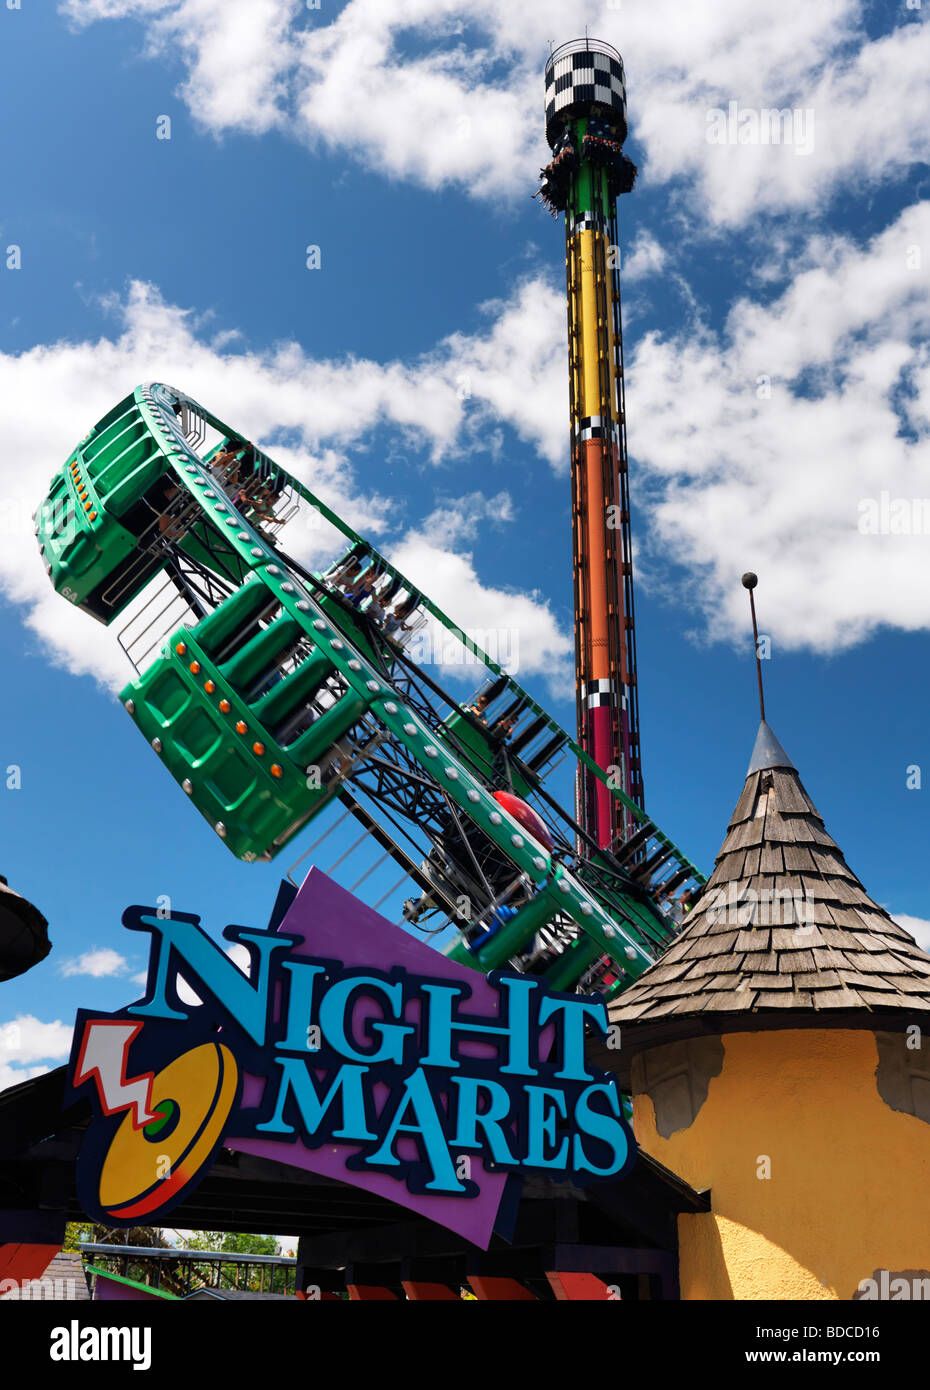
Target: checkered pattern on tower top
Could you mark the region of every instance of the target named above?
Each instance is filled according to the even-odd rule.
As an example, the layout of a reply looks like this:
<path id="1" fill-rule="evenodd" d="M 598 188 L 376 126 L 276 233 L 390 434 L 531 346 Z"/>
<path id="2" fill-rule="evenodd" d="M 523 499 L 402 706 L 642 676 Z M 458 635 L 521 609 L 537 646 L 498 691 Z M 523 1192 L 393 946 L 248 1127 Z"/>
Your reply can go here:
<path id="1" fill-rule="evenodd" d="M 604 108 L 609 120 L 617 126 L 617 137 L 622 144 L 626 136 L 626 94 L 622 61 L 611 53 L 590 47 L 560 55 L 559 49 L 547 65 L 545 75 L 546 101 L 546 131 L 548 143 L 553 146 L 569 116 L 581 116 L 593 107 Z"/>

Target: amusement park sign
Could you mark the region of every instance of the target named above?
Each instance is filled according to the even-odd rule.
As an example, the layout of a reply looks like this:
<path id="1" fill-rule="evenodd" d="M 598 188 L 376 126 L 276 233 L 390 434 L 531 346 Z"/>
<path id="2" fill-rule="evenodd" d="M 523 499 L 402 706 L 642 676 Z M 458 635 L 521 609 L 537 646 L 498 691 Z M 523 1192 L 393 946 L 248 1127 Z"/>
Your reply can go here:
<path id="1" fill-rule="evenodd" d="M 80 1011 L 69 1072 L 72 1090 L 93 1099 L 95 1111 L 78 1163 L 78 1188 L 84 1210 L 113 1226 L 149 1223 L 183 1200 L 207 1171 L 220 1145 L 340 1178 L 392 1198 L 487 1245 L 508 1174 L 541 1173 L 582 1183 L 620 1176 L 634 1158 L 634 1147 L 613 1079 L 585 1061 L 585 1027 L 607 1031 L 606 1005 L 595 997 L 550 993 L 535 977 L 501 973 L 488 977 L 453 963 L 378 916 L 314 870 L 275 931 L 228 927 L 223 935 L 248 949 L 251 968 L 243 972 L 191 915 L 130 907 L 123 925 L 151 936 L 145 998 L 109 1016 Z M 196 992 L 199 1003 L 184 1003 L 178 988 L 179 976 Z"/>

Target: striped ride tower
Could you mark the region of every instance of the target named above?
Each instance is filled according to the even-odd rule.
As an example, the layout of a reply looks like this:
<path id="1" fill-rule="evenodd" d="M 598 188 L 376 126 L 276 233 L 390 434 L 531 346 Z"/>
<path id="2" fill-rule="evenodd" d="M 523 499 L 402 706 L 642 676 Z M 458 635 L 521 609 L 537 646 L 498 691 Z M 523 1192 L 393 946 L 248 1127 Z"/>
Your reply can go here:
<path id="1" fill-rule="evenodd" d="M 636 693 L 632 564 L 624 396 L 616 196 L 631 187 L 635 170 L 621 151 L 627 128 L 623 60 L 609 45 L 585 39 L 555 50 L 546 67 L 546 128 L 554 159 L 543 173 L 542 196 L 553 211 L 565 213 L 571 423 L 573 548 L 578 735 L 580 744 L 627 795 L 643 805 Z M 576 793 L 581 824 L 606 847 L 628 829 L 602 782 L 585 775 Z"/>

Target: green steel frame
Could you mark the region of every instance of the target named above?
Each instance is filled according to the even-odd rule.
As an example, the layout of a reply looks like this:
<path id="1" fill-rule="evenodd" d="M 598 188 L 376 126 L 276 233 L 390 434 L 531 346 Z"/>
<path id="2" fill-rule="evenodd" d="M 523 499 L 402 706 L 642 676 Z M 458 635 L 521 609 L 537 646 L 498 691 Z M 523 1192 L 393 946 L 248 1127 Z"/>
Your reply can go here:
<path id="1" fill-rule="evenodd" d="M 679 850 L 530 696 L 459 627 L 310 491 L 252 445 L 234 486 L 210 467 L 243 439 L 193 399 L 155 382 L 138 388 L 89 431 L 55 479 L 36 519 L 40 546 L 55 589 L 76 606 L 107 623 L 138 608 L 143 629 L 157 626 L 159 596 L 166 590 L 184 606 L 183 620 L 161 635 L 155 654 L 121 692 L 121 701 L 166 767 L 232 852 L 245 860 L 270 859 L 337 795 L 367 823 L 351 789 L 363 770 L 377 769 L 375 798 L 389 807 L 416 793 L 410 816 L 430 824 L 456 826 L 454 855 L 486 865 L 533 886 L 526 901 L 496 934 L 474 932 L 498 899 L 471 904 L 449 954 L 483 971 L 519 960 L 542 927 L 555 925 L 560 946 L 543 971 L 550 986 L 565 989 L 587 979 L 599 960 L 611 965 L 606 992 L 624 988 L 654 961 L 676 930 L 655 898 L 698 888 L 704 879 Z M 308 508 L 345 541 L 345 550 L 370 560 L 479 662 L 534 732 L 534 743 L 570 756 L 603 782 L 629 813 L 633 834 L 615 855 L 586 842 L 546 788 L 544 768 L 516 756 L 502 758 L 511 789 L 530 799 L 559 830 L 553 852 L 535 839 L 494 799 L 501 757 L 478 722 L 422 675 L 320 575 L 308 571 L 278 548 L 267 506 L 254 501 L 263 493 L 294 509 Z M 292 736 L 281 733 L 281 717 L 305 706 L 316 715 Z M 409 867 L 378 814 L 367 828 Z M 255 688 L 271 669 L 271 683 Z"/>

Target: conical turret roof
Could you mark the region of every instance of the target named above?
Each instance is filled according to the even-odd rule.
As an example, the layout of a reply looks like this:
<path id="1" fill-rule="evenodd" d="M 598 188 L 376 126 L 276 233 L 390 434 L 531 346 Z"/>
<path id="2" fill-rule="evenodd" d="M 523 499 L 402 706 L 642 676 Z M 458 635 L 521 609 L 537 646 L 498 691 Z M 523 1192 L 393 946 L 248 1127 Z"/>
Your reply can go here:
<path id="1" fill-rule="evenodd" d="M 777 768 L 795 770 L 793 763 L 774 734 L 767 722 L 763 719 L 760 724 L 749 765 L 747 775 L 761 770 Z"/>
<path id="2" fill-rule="evenodd" d="M 887 912 L 872 901 L 826 829 L 793 764 L 764 720 L 760 727 L 746 780 L 708 883 L 686 919 L 686 926 L 661 958 L 609 1007 L 610 1020 L 623 1026 L 624 1049 L 705 1030 L 698 1025 L 702 1019 L 716 1031 L 723 1027 L 800 1026 L 804 1014 L 821 1026 L 880 1027 L 868 1017 L 877 1012 L 902 1017 L 930 1010 L 930 958 Z"/>

